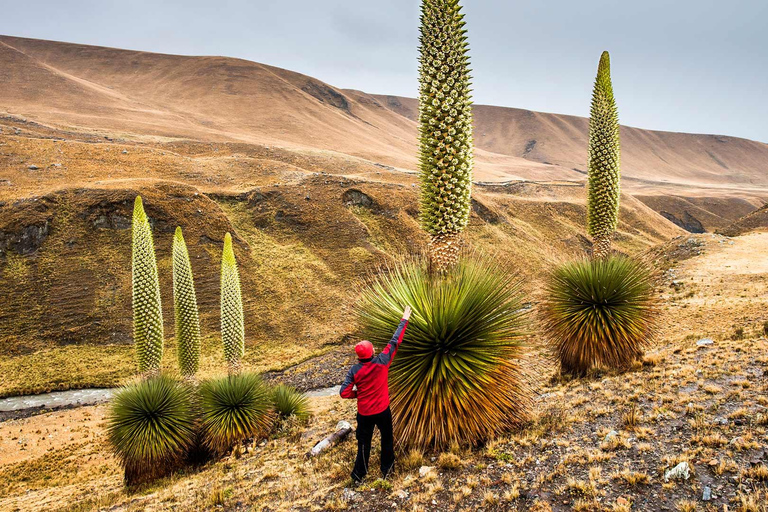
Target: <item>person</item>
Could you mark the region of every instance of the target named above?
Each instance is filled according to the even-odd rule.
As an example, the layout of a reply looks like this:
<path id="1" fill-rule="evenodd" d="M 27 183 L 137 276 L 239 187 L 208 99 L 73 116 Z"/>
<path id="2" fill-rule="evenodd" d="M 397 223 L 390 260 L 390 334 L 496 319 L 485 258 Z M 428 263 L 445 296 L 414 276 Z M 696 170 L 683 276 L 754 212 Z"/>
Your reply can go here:
<path id="1" fill-rule="evenodd" d="M 395 461 L 392 416 L 389 406 L 388 374 L 389 368 L 401 343 L 411 315 L 411 308 L 406 306 L 397 329 L 389 342 L 379 355 L 374 357 L 374 348 L 371 342 L 366 340 L 359 342 L 355 347 L 359 362 L 351 367 L 340 389 L 340 397 L 347 399 L 357 399 L 357 423 L 356 436 L 358 443 L 357 457 L 351 475 L 354 482 L 361 482 L 368 472 L 368 464 L 374 427 L 378 427 L 381 435 L 381 474 L 385 479 L 394 466 Z"/>

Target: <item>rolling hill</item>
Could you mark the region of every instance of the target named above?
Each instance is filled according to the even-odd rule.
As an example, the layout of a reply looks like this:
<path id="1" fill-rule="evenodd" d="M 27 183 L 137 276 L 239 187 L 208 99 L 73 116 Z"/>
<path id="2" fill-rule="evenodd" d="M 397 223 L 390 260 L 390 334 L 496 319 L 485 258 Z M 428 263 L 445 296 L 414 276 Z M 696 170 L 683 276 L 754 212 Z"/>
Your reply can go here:
<path id="1" fill-rule="evenodd" d="M 417 100 L 337 88 L 302 74 L 245 60 L 220 57 L 186 57 L 55 42 L 0 36 L 0 109 L 43 123 L 67 129 L 104 131 L 111 134 L 189 138 L 201 141 L 233 141 L 280 146 L 300 150 L 330 151 L 404 169 L 415 170 Z M 627 127 L 622 128 L 625 189 L 650 195 L 659 190 L 703 195 L 764 194 L 768 188 L 768 144 L 731 137 L 660 132 Z M 476 107 L 477 181 L 536 180 L 583 180 L 586 162 L 587 119 L 578 117 L 483 105 Z"/>
<path id="2" fill-rule="evenodd" d="M 204 372 L 213 370 L 217 360 L 217 263 L 225 231 L 233 232 L 243 276 L 249 350 L 247 364 L 256 369 L 282 368 L 328 349 L 355 331 L 349 307 L 361 278 L 376 264 L 396 254 L 418 252 L 425 239 L 418 226 L 415 100 L 337 88 L 310 77 L 268 65 L 224 57 L 187 57 L 0 36 L 0 301 L 0 395 L 72 386 L 115 385 L 131 374 L 130 275 L 130 203 L 141 193 L 154 226 L 163 289 L 168 291 L 171 236 L 176 225 L 184 227 L 197 280 L 205 338 Z M 480 105 L 476 107 L 476 180 L 469 242 L 510 260 L 535 284 L 549 264 L 564 257 L 583 254 L 590 244 L 584 235 L 587 120 L 575 117 Z M 768 194 L 768 145 L 730 137 L 665 133 L 624 127 L 624 192 L 617 247 L 626 252 L 642 251 L 698 226 L 707 230 L 725 227 L 764 204 Z M 173 332 L 171 297 L 164 296 L 167 333 Z"/>

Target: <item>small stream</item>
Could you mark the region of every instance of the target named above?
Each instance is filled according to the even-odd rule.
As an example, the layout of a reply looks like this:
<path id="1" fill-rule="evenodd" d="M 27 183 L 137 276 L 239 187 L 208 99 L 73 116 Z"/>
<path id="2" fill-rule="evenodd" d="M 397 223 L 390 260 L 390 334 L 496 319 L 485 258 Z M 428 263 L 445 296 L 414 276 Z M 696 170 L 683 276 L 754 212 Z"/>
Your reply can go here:
<path id="1" fill-rule="evenodd" d="M 108 401 L 113 395 L 116 389 L 102 388 L 95 388 L 91 389 L 84 389 L 64 391 L 59 391 L 35 395 L 11 397 L 0 399 L 0 413 L 18 413 L 33 409 L 56 409 L 66 407 L 73 407 L 94 405 Z M 332 396 L 338 394 L 339 386 L 315 389 L 304 392 L 309 399 Z"/>
<path id="2" fill-rule="evenodd" d="M 0 399 L 0 412 L 9 412 L 22 411 L 27 409 L 46 408 L 56 408 L 70 406 L 76 406 L 93 405 L 107 401 L 114 393 L 114 389 L 102 388 L 95 388 L 91 389 L 84 389 L 64 391 L 59 391 L 35 395 L 11 397 Z"/>

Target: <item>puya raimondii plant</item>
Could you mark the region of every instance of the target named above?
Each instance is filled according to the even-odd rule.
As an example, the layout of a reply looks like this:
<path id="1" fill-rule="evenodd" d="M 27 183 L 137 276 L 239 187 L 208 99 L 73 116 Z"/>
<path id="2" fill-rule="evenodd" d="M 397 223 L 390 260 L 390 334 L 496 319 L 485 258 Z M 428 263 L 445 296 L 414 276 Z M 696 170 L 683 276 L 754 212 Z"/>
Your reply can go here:
<path id="1" fill-rule="evenodd" d="M 239 274 L 233 248 L 231 236 L 228 232 L 225 236 L 222 258 L 221 271 L 221 331 L 224 353 L 230 375 L 240 373 L 241 359 L 244 354 L 244 318 Z"/>
<path id="2" fill-rule="evenodd" d="M 461 240 L 460 236 L 469 221 L 472 171 L 473 167 L 472 107 L 468 46 L 464 17 L 458 0 L 423 0 L 421 7 L 419 74 L 419 118 L 421 205 L 420 213 L 421 225 L 430 236 L 430 265 L 435 272 L 443 273 L 458 261 Z"/>
<path id="3" fill-rule="evenodd" d="M 172 249 L 173 263 L 173 282 L 176 342 L 179 367 L 183 376 L 187 378 L 193 378 L 199 368 L 200 352 L 200 324 L 193 276 L 188 252 L 181 228 L 177 227 L 174 237 Z"/>
<path id="4" fill-rule="evenodd" d="M 139 371 L 147 377 L 159 373 L 164 345 L 162 312 L 160 290 L 151 226 L 144 210 L 141 197 L 137 195 L 134 206 L 132 225 L 132 300 L 135 349 Z"/>
<path id="5" fill-rule="evenodd" d="M 495 260 L 469 253 L 437 279 L 426 270 L 426 265 L 418 260 L 403 261 L 377 277 L 364 291 L 356 307 L 357 318 L 365 337 L 381 347 L 388 342 L 399 321 L 402 304 L 419 305 L 411 319 L 405 340 L 399 349 L 390 371 L 391 403 L 397 439 L 405 447 L 445 449 L 453 444 L 474 445 L 490 438 L 525 420 L 532 402 L 528 381 L 521 364 L 524 347 L 526 315 L 520 278 Z"/>
<path id="6" fill-rule="evenodd" d="M 611 80 L 610 67 L 610 57 L 608 52 L 603 52 L 599 64 L 593 92 L 589 125 L 588 179 L 587 224 L 589 234 L 593 239 L 593 258 L 603 258 L 610 253 L 612 236 L 617 226 L 620 194 L 620 139 L 618 113 Z"/>

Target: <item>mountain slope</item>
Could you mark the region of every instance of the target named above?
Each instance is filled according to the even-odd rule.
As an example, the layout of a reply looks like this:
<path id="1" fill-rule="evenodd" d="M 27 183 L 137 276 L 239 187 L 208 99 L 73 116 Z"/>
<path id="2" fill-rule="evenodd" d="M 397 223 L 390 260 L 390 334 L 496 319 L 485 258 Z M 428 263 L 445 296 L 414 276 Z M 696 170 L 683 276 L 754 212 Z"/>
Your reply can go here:
<path id="1" fill-rule="evenodd" d="M 415 99 L 367 94 L 359 91 L 338 89 L 313 78 L 298 73 L 240 59 L 220 57 L 186 57 L 11 37 L 0 35 L 0 109 L 44 123 L 120 134 L 189 138 L 206 141 L 239 141 L 305 150 L 332 151 L 404 169 L 415 169 L 417 104 Z M 655 190 L 682 187 L 687 190 L 721 189 L 714 194 L 749 191 L 763 196 L 768 185 L 768 144 L 730 137 L 660 132 L 623 127 L 623 169 L 626 189 L 652 194 Z M 532 180 L 581 180 L 585 176 L 587 120 L 580 117 L 533 112 L 519 109 L 476 105 L 477 179 L 481 181 Z"/>

